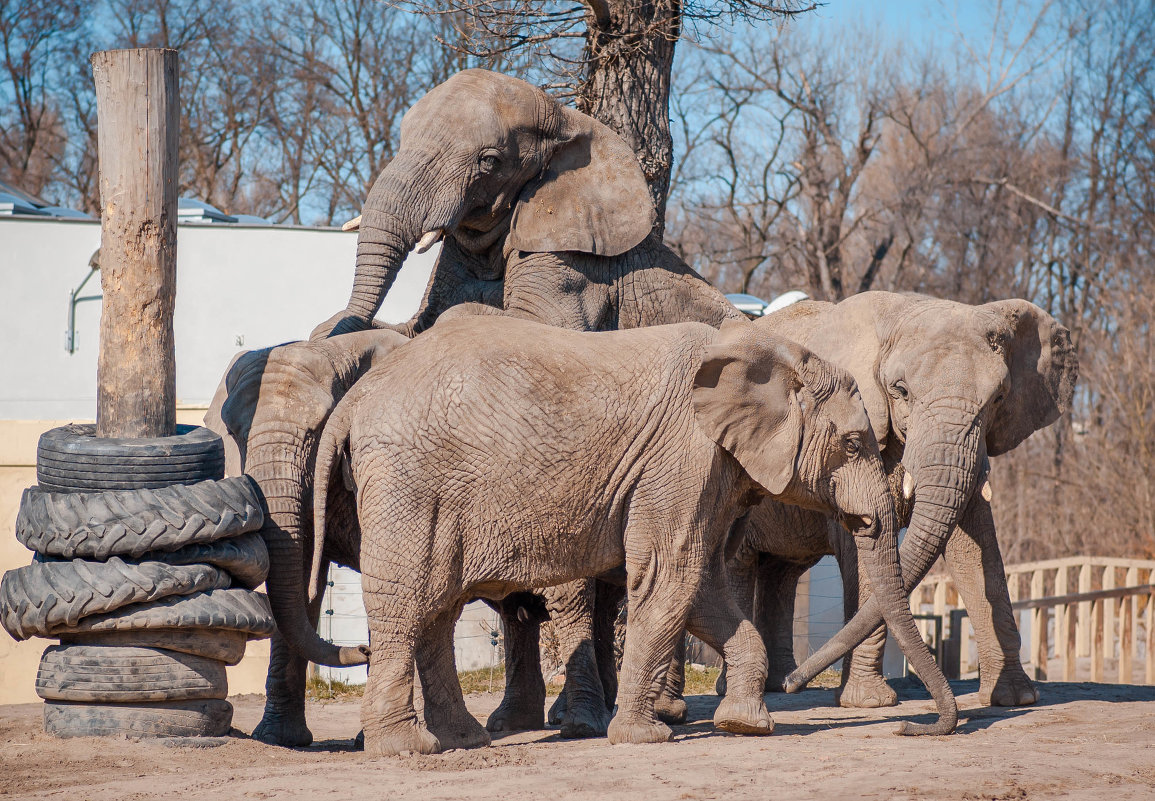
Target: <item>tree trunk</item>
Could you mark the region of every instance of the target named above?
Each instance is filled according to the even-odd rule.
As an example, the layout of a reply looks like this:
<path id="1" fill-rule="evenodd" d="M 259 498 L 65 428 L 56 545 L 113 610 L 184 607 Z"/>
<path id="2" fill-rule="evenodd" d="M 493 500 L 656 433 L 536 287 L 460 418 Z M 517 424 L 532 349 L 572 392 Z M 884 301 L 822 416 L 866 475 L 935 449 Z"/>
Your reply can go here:
<path id="1" fill-rule="evenodd" d="M 175 303 L 176 240 L 179 100 L 178 95 L 178 52 L 170 49 L 139 49 L 95 52 L 92 59 L 99 120 L 98 139 L 102 217 L 100 264 L 103 298 L 99 344 L 96 431 L 98 437 L 157 437 L 175 434 L 175 354 L 172 317 Z"/>
<path id="2" fill-rule="evenodd" d="M 590 0 L 586 44 L 586 66 L 579 92 L 578 109 L 608 126 L 622 137 L 634 151 L 642 167 L 657 214 L 654 231 L 660 237 L 664 231 L 666 204 L 673 161 L 673 151 L 669 120 L 669 101 L 675 45 L 680 34 L 681 3 L 674 0 Z"/>

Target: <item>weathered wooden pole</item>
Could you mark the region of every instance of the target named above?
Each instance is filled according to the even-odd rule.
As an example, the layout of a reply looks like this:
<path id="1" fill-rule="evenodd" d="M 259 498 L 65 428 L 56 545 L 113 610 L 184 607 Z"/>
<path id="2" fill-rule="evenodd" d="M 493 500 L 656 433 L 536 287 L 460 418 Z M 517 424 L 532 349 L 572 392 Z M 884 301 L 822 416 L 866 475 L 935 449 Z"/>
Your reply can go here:
<path id="1" fill-rule="evenodd" d="M 136 49 L 94 52 L 92 59 L 98 110 L 98 143 L 102 221 L 100 270 L 103 293 L 98 364 L 96 431 L 97 437 L 157 437 L 175 434 L 175 354 L 172 318 L 175 304 L 179 102 L 177 50 L 169 49 Z"/>

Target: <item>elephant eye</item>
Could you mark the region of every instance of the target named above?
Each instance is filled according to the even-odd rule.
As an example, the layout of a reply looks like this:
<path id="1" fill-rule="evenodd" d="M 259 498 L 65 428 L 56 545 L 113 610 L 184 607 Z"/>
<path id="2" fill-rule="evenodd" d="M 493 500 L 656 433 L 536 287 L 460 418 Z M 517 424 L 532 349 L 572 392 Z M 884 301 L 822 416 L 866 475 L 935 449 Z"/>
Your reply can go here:
<path id="1" fill-rule="evenodd" d="M 909 400 L 909 392 L 907 387 L 903 381 L 899 380 L 894 383 L 893 388 L 896 395 L 904 400 Z"/>
<path id="2" fill-rule="evenodd" d="M 500 165 L 500 161 L 497 156 L 490 154 L 484 154 L 479 159 L 479 168 L 482 173 L 487 174 L 491 173 L 497 170 Z"/>
<path id="3" fill-rule="evenodd" d="M 860 453 L 862 445 L 860 439 L 855 435 L 848 435 L 844 440 L 844 449 L 847 455 L 852 457 L 856 456 Z"/>

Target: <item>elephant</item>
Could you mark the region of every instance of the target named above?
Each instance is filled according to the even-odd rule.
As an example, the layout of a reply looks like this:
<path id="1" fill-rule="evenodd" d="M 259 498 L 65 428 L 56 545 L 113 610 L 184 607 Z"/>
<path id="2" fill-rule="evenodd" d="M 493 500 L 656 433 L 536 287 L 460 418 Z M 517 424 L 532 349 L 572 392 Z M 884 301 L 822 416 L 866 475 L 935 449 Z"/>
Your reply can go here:
<path id="1" fill-rule="evenodd" d="M 490 735 L 466 710 L 453 660 L 452 629 L 464 602 L 473 597 L 502 598 L 514 592 L 571 581 L 625 566 L 631 613 L 616 713 L 607 730 L 611 743 L 667 741 L 672 731 L 655 717 L 654 705 L 678 635 L 687 626 L 730 659 L 730 691 L 713 716 L 718 729 L 745 734 L 767 734 L 774 728 L 762 696 L 767 660 L 759 637 L 734 603 L 694 604 L 695 598 L 728 598 L 722 561 L 724 540 L 734 521 L 763 495 L 836 514 L 857 539 L 885 616 L 937 701 L 937 723 L 904 726 L 902 734 L 950 733 L 958 718 L 954 697 L 913 624 L 898 565 L 896 517 L 870 424 L 850 374 L 747 322 L 726 323 L 719 329 L 692 323 L 602 333 L 576 332 L 513 318 L 484 316 L 443 321 L 363 375 L 330 415 L 319 443 L 315 479 L 314 559 L 310 587 L 315 591 L 328 527 L 325 489 L 337 474 L 355 494 L 362 533 L 361 570 L 372 648 L 362 716 L 366 752 L 381 755 L 487 745 Z M 413 705 L 414 661 L 425 696 L 424 725 L 418 721 Z"/>
<path id="2" fill-rule="evenodd" d="M 372 330 L 336 336 L 320 342 L 296 342 L 239 354 L 230 364 L 205 417 L 206 426 L 221 435 L 226 447 L 226 468 L 230 475 L 249 474 L 262 492 L 267 515 L 261 532 L 272 557 L 266 585 L 277 628 L 272 640 L 264 714 L 252 737 L 271 744 L 296 747 L 310 745 L 313 737 L 306 724 L 304 702 L 307 661 L 334 666 L 367 663 L 366 648 L 338 648 L 319 639 L 316 630 L 320 601 L 307 605 L 304 587 L 312 541 L 313 470 L 321 428 L 342 396 L 366 371 L 408 338 L 393 331 Z M 354 501 L 340 482 L 334 482 L 328 491 L 330 515 L 324 560 L 359 569 L 360 534 Z"/>
<path id="3" fill-rule="evenodd" d="M 457 73 L 418 100 L 403 118 L 399 151 L 375 180 L 359 217 L 347 227 L 359 231 L 353 288 L 346 308 L 316 328 L 310 337 L 316 341 L 334 333 L 381 326 L 412 336 L 430 328 L 448 308 L 479 304 L 508 315 L 575 330 L 609 330 L 694 321 L 715 326 L 743 315 L 653 234 L 655 216 L 643 173 L 631 148 L 604 124 L 558 103 L 537 87 L 512 77 L 478 68 Z M 547 606 L 562 636 L 569 706 L 561 728 L 564 737 L 604 734 L 616 687 L 616 677 L 592 647 L 593 619 L 606 617 L 621 589 L 581 582 L 546 590 Z M 507 695 L 487 723 L 491 731 L 542 728 L 545 689 L 537 659 L 540 604 L 522 602 L 523 595 L 500 604 L 507 645 Z M 439 239 L 444 241 L 419 311 L 404 324 L 384 325 L 373 320 L 408 251 L 429 248 Z"/>
<path id="4" fill-rule="evenodd" d="M 901 549 L 905 590 L 912 591 L 941 553 L 953 576 L 975 630 L 980 666 L 979 699 L 985 705 L 1008 706 L 1032 704 L 1039 698 L 1020 661 L 1020 636 L 1015 624 L 992 514 L 988 458 L 1007 452 L 1070 408 L 1079 364 L 1067 330 L 1038 306 L 1022 300 L 1003 300 L 976 306 L 914 294 L 868 292 L 837 303 L 804 302 L 760 319 L 756 325 L 798 342 L 855 375 L 883 458 L 901 523 L 909 528 Z M 768 691 L 781 690 L 795 669 L 792 642 L 795 594 L 798 578 L 823 555 L 834 553 L 841 567 L 848 621 L 869 593 L 853 540 L 839 534 L 829 517 L 768 501 L 759 504 L 740 524 L 740 542 L 728 564 L 731 582 L 743 610 L 754 617 L 769 654 Z M 835 702 L 848 707 L 894 706 L 898 698 L 880 673 L 885 632 L 875 613 L 858 628 L 871 633 L 845 666 Z M 843 654 L 853 635 L 846 631 L 789 680 L 794 688 Z"/>
<path id="5" fill-rule="evenodd" d="M 395 329 L 412 336 L 430 327 L 444 310 L 466 298 L 500 308 L 504 313 L 575 330 L 608 330 L 691 320 L 716 325 L 740 315 L 725 298 L 653 234 L 655 214 L 640 165 L 626 142 L 595 119 L 558 103 L 540 89 L 509 75 L 471 68 L 455 74 L 420 98 L 403 118 L 398 152 L 374 181 L 359 217 L 346 226 L 359 232 L 353 286 L 347 307 L 313 330 L 312 339 L 370 327 L 408 252 L 415 247 L 420 252 L 445 239 L 419 312 Z"/>

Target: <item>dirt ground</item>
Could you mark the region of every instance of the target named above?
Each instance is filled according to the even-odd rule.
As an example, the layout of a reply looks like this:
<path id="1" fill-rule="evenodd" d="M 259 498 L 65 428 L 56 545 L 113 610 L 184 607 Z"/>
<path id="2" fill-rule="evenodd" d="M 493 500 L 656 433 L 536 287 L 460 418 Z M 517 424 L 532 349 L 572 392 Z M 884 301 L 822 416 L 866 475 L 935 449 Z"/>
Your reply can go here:
<path id="1" fill-rule="evenodd" d="M 898 718 L 931 719 L 933 707 L 923 689 L 901 689 L 902 705 L 888 710 L 841 710 L 830 706 L 830 690 L 809 690 L 795 696 L 767 695 L 777 731 L 767 738 L 739 737 L 714 732 L 709 722 L 718 699 L 710 694 L 690 698 L 690 724 L 675 728 L 675 741 L 662 745 L 610 746 L 605 740 L 563 741 L 554 730 L 500 736 L 490 748 L 436 755 L 372 759 L 351 750 L 350 738 L 358 731 L 359 703 L 346 701 L 310 705 L 309 720 L 317 742 L 309 749 L 291 750 L 266 746 L 245 737 L 260 719 L 262 696 L 235 696 L 234 735 L 212 748 L 174 747 L 159 741 L 112 739 L 57 740 L 42 733 L 40 705 L 0 706 L 0 799 L 181 799 L 195 801 L 252 799 L 395 798 L 448 799 L 648 799 L 941 799 L 1017 801 L 1021 799 L 1155 799 L 1155 687 L 1052 683 L 1043 685 L 1038 706 L 1010 710 L 978 707 L 976 681 L 954 682 L 962 713 L 958 733 L 945 738 L 903 738 L 892 735 Z M 496 694 L 476 694 L 468 697 L 470 710 L 481 720 L 497 705 Z"/>

